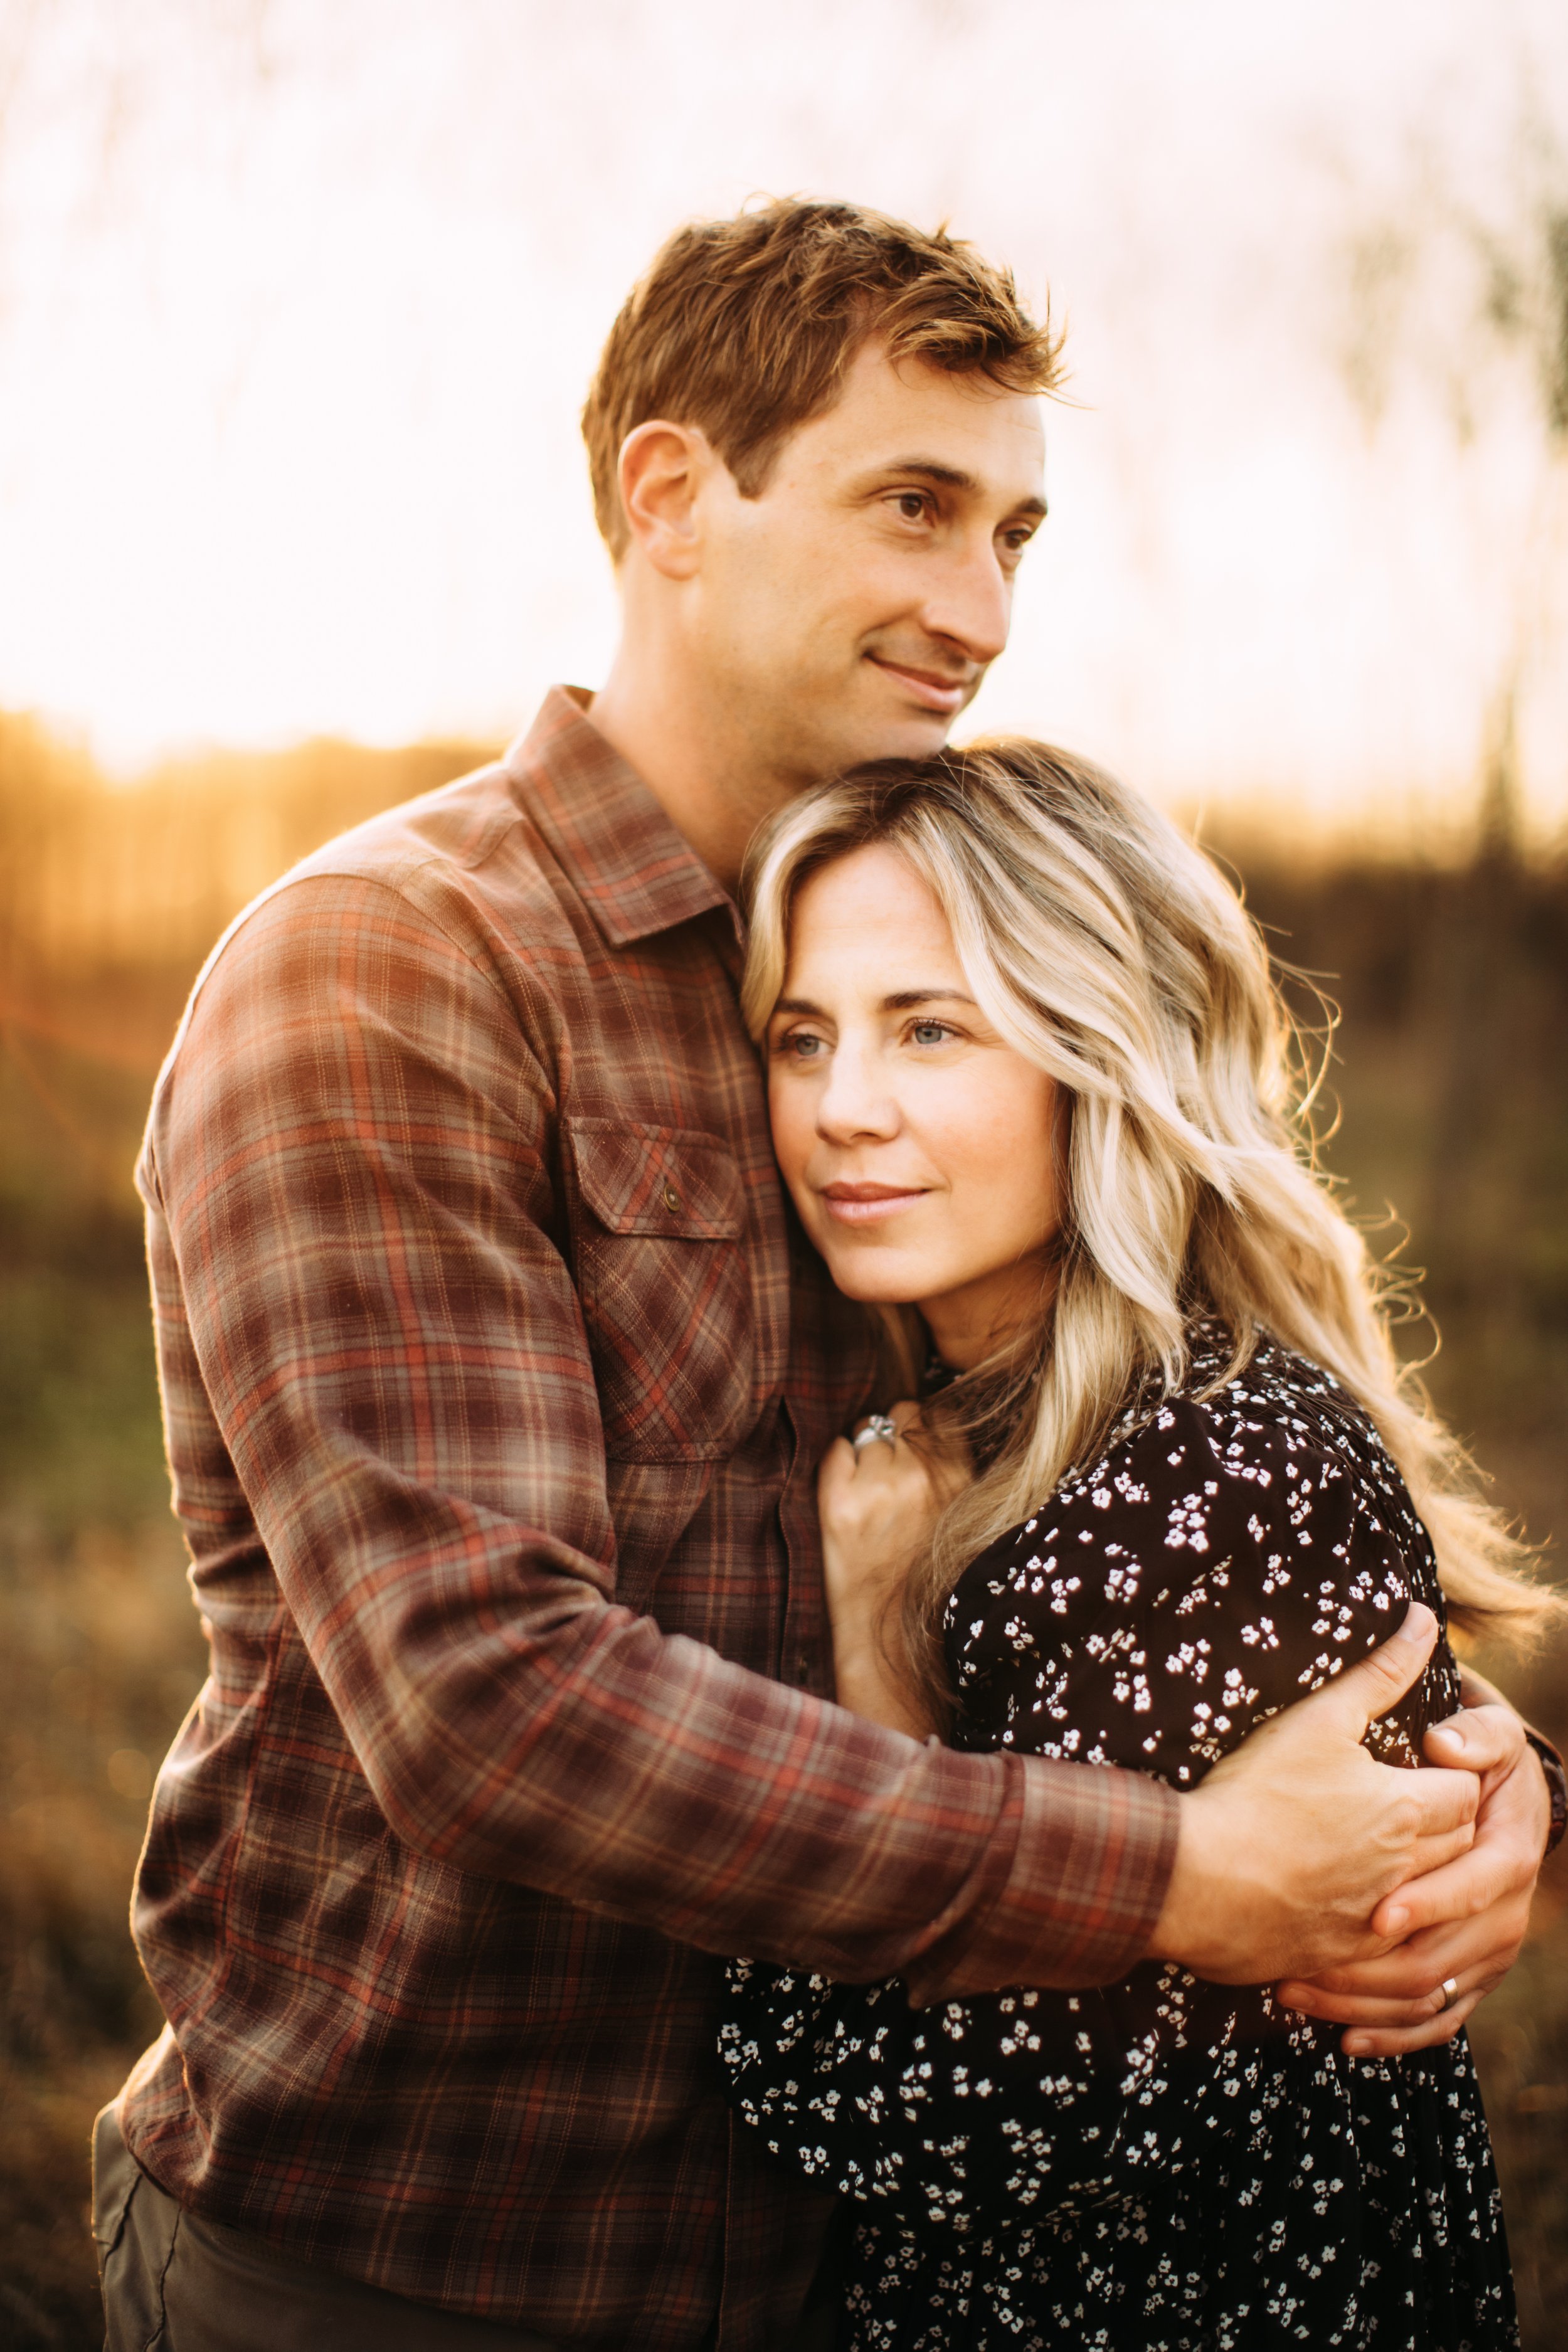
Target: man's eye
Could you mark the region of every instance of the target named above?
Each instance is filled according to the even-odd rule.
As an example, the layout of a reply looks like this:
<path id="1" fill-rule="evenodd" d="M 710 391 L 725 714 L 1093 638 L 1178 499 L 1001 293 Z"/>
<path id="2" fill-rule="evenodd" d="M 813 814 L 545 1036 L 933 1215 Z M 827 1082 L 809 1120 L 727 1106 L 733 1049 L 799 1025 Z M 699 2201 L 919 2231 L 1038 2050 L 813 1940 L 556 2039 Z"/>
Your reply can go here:
<path id="1" fill-rule="evenodd" d="M 928 512 L 930 502 L 926 493 L 909 491 L 899 495 L 898 503 L 900 512 L 906 520 L 923 520 Z"/>

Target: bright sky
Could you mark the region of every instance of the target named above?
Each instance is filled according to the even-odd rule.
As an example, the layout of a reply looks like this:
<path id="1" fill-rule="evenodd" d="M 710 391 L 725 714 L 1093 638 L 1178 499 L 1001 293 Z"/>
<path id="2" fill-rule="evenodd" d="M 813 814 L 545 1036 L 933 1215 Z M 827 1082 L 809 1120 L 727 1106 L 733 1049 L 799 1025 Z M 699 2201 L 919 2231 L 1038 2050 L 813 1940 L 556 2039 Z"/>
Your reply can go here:
<path id="1" fill-rule="evenodd" d="M 552 677 L 595 682 L 613 638 L 614 593 L 591 521 L 575 416 L 598 344 L 629 282 L 671 226 L 764 190 L 842 194 L 971 236 L 1068 319 L 1078 403 L 1048 419 L 1052 518 L 1027 567 L 1013 645 L 976 718 L 1054 735 L 1185 803 L 1258 794 L 1278 813 L 1409 827 L 1466 804 L 1511 688 L 1524 782 L 1537 825 L 1568 823 L 1568 663 L 1552 656 L 1568 611 L 1568 412 L 1550 427 L 1552 383 L 1568 403 L 1568 14 L 1546 0 L 801 0 L 764 12 L 711 0 L 0 0 L 0 703 L 60 716 L 121 767 L 195 740 L 273 743 L 321 730 L 388 741 L 437 732 L 510 734 Z"/>

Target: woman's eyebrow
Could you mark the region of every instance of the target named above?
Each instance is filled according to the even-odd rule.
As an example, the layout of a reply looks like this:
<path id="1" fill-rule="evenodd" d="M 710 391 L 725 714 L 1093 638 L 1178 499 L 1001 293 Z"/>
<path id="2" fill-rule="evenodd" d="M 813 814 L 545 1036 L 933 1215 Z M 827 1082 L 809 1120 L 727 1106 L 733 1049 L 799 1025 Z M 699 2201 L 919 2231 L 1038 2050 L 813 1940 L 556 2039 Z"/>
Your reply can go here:
<path id="1" fill-rule="evenodd" d="M 976 1001 L 957 988 L 933 985 L 910 989 L 892 993 L 881 999 L 880 1009 L 887 1011 L 903 1011 L 936 1001 L 976 1006 Z M 822 1007 L 811 1000 L 796 997 L 781 996 L 774 1003 L 772 1013 L 820 1018 L 826 1017 Z"/>
<path id="2" fill-rule="evenodd" d="M 947 1002 L 974 1006 L 976 1001 L 961 990 L 950 987 L 936 986 L 901 991 L 886 996 L 882 1001 L 883 1009 L 892 1011 L 910 1009 L 933 1002 Z"/>

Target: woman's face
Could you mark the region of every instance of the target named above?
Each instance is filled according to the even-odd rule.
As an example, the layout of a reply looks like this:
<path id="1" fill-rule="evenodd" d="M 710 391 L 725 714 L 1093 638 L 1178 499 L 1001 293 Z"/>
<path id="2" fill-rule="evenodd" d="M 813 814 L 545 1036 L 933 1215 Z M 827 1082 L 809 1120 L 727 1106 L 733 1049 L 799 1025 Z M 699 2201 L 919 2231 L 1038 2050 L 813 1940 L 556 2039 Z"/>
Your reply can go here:
<path id="1" fill-rule="evenodd" d="M 963 1370 L 978 1362 L 1011 1326 L 1038 1308 L 1049 1244 L 1060 1219 L 1055 1136 L 1058 1092 L 1052 1080 L 1000 1038 L 971 995 L 945 915 L 927 886 L 896 850 L 876 845 L 847 855 L 810 877 L 795 900 L 785 982 L 767 1031 L 770 1107 L 777 1158 L 805 1228 L 842 1292 L 861 1301 L 916 1304 L 943 1360 Z"/>

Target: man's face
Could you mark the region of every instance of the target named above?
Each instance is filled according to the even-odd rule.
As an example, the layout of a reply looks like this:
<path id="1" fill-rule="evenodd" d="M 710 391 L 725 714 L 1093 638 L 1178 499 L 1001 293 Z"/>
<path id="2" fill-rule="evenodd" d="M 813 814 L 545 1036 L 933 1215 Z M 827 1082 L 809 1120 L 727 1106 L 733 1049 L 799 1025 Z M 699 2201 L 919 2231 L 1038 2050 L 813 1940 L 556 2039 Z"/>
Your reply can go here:
<path id="1" fill-rule="evenodd" d="M 716 465 L 701 493 L 702 557 L 689 623 L 703 686 L 768 766 L 805 783 L 870 757 L 925 756 L 938 751 L 1006 641 L 1015 577 L 1024 549 L 1043 518 L 1043 436 L 1038 400 L 915 362 L 895 368 L 875 341 L 860 349 L 834 407 L 799 428 L 782 447 L 760 497 L 742 498 L 726 469 Z"/>

